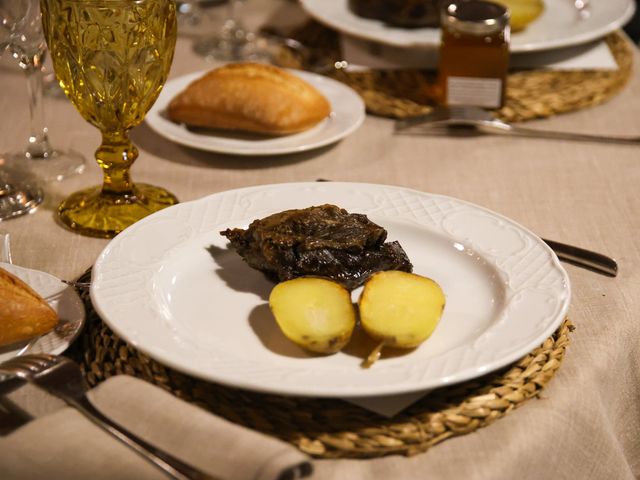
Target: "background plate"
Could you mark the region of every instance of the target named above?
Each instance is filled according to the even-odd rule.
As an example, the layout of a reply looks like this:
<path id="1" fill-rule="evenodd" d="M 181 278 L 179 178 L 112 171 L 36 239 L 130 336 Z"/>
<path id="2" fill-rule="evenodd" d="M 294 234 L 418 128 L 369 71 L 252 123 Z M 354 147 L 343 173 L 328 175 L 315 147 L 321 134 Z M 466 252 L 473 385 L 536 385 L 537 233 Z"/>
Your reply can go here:
<path id="1" fill-rule="evenodd" d="M 45 272 L 29 269 L 6 263 L 0 263 L 0 267 L 15 275 L 26 283 L 45 299 L 58 314 L 60 320 L 57 326 L 50 332 L 34 339 L 6 346 L 0 348 L 0 363 L 20 354 L 34 354 L 39 353 L 60 354 L 68 348 L 78 335 L 85 321 L 85 312 L 83 304 L 76 291 L 71 287 L 64 284 L 56 277 Z"/>
<path id="2" fill-rule="evenodd" d="M 203 379 L 257 391 L 306 396 L 335 397 L 369 396 L 402 393 L 438 387 L 473 378 L 513 362 L 535 348 L 559 326 L 565 315 L 571 298 L 568 277 L 551 250 L 535 235 L 512 221 L 480 207 L 456 199 L 395 187 L 366 184 L 314 182 L 253 187 L 219 193 L 193 202 L 176 205 L 143 219 L 118 235 L 101 254 L 93 269 L 91 297 L 97 312 L 118 336 L 163 364 Z M 367 348 L 365 335 L 358 335 L 345 350 L 331 356 L 312 356 L 283 337 L 268 309 L 268 296 L 273 284 L 245 264 L 235 252 L 228 249 L 219 231 L 229 227 L 246 227 L 253 219 L 286 209 L 307 207 L 331 202 L 355 213 L 364 213 L 389 231 L 388 239 L 400 241 L 414 265 L 415 272 L 437 280 L 448 297 L 444 315 L 432 337 L 415 350 L 382 359 L 367 371 L 359 366 Z"/>
<path id="3" fill-rule="evenodd" d="M 631 0 L 619 0 L 591 1 L 589 8 L 590 16 L 585 19 L 581 19 L 571 0 L 544 0 L 545 9 L 541 16 L 529 25 L 526 30 L 511 35 L 511 52 L 525 52 L 552 49 L 576 45 L 600 38 L 624 25 L 632 16 L 635 10 L 635 3 Z M 440 29 L 436 28 L 402 29 L 388 26 L 383 22 L 360 17 L 352 13 L 348 7 L 348 0 L 301 0 L 301 5 L 312 17 L 328 26 L 355 37 L 401 47 L 438 47 L 440 42 Z"/>
<path id="4" fill-rule="evenodd" d="M 172 141 L 190 147 L 207 151 L 240 155 L 270 155 L 300 152 L 318 148 L 336 142 L 354 132 L 362 123 L 365 117 L 365 106 L 359 95 L 349 87 L 337 81 L 312 73 L 295 70 L 289 70 L 318 89 L 331 104 L 332 112 L 329 117 L 310 129 L 299 133 L 275 137 L 259 136 L 249 134 L 199 129 L 189 129 L 184 125 L 174 123 L 167 118 L 164 113 L 171 100 L 194 80 L 204 75 L 206 71 L 197 72 L 168 81 L 158 99 L 147 115 L 146 120 L 149 126 L 160 135 Z"/>

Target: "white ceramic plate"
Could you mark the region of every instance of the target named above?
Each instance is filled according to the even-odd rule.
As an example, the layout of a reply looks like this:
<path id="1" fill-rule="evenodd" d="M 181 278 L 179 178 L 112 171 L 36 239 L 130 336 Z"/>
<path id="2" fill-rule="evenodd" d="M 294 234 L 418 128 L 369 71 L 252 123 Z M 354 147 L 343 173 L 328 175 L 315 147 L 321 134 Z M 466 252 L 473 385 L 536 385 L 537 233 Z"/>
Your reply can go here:
<path id="1" fill-rule="evenodd" d="M 40 353 L 59 354 L 65 351 L 76 338 L 81 330 L 85 320 L 85 312 L 83 304 L 80 298 L 73 288 L 64 284 L 57 278 L 45 272 L 29 269 L 6 263 L 0 263 L 0 267 L 15 275 L 26 283 L 45 299 L 58 314 L 60 320 L 57 326 L 50 332 L 34 339 L 6 346 L 0 348 L 0 363 L 21 354 L 33 354 Z"/>
<path id="2" fill-rule="evenodd" d="M 167 83 L 156 102 L 147 115 L 146 120 L 150 127 L 160 135 L 179 144 L 206 151 L 239 155 L 271 155 L 301 152 L 328 145 L 344 138 L 356 130 L 365 119 L 365 106 L 359 95 L 349 87 L 337 81 L 305 71 L 289 70 L 293 74 L 297 75 L 318 89 L 330 102 L 332 111 L 329 117 L 310 129 L 299 133 L 276 137 L 259 136 L 248 134 L 199 129 L 189 129 L 184 125 L 175 123 L 168 119 L 164 113 L 171 100 L 194 80 L 200 77 L 207 72 L 202 71 L 177 78 Z"/>
<path id="3" fill-rule="evenodd" d="M 544 0 L 545 6 L 544 12 L 522 32 L 514 33 L 511 38 L 511 52 L 537 51 L 571 46 L 597 39 L 623 26 L 632 16 L 635 10 L 635 3 L 631 0 L 619 0 L 591 1 L 589 9 L 590 15 L 585 20 L 579 17 L 572 0 Z M 351 12 L 348 6 L 348 0 L 301 0 L 301 4 L 308 13 L 317 20 L 344 33 L 360 38 L 400 47 L 437 47 L 440 42 L 440 28 L 405 29 L 388 26 L 384 22 L 360 17 Z"/>
<path id="4" fill-rule="evenodd" d="M 103 319 L 124 340 L 164 364 L 203 379 L 252 390 L 304 396 L 336 397 L 371 396 L 417 391 L 443 386 L 479 376 L 515 361 L 534 349 L 561 324 L 570 302 L 569 278 L 552 251 L 535 235 L 507 218 L 460 200 L 396 187 L 367 184 L 315 182 L 260 186 L 218 193 L 193 202 L 176 205 L 150 216 L 128 228 L 110 242 L 94 264 L 91 295 L 94 306 Z M 415 272 L 439 281 L 448 299 L 442 319 L 431 338 L 418 348 L 403 355 L 381 359 L 369 370 L 360 367 L 362 356 L 358 340 L 336 355 L 323 357 L 308 354 L 282 336 L 271 314 L 267 303 L 272 284 L 260 273 L 247 266 L 218 232 L 229 227 L 245 227 L 253 220 L 281 210 L 333 203 L 353 212 L 364 213 L 389 231 L 388 240 L 399 240 L 413 263 Z"/>

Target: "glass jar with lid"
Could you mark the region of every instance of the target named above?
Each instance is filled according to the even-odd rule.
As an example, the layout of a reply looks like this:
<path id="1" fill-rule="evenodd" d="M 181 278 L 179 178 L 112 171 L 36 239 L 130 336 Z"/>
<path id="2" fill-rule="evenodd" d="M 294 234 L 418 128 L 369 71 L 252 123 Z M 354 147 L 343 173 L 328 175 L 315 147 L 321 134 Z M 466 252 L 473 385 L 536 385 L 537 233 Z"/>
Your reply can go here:
<path id="1" fill-rule="evenodd" d="M 509 12 L 504 6 L 492 2 L 481 0 L 457 0 L 445 2 L 442 7 L 441 18 L 442 35 L 438 68 L 438 83 L 441 103 L 449 105 L 473 105 L 492 109 L 500 107 L 504 104 L 507 74 L 509 62 L 509 43 L 510 39 Z"/>

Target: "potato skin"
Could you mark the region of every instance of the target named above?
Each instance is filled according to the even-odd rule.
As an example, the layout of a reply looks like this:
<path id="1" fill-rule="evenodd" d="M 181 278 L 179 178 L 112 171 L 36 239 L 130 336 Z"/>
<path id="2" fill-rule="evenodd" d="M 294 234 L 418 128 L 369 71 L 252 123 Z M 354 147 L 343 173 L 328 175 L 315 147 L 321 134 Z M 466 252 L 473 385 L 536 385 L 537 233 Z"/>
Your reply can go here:
<path id="1" fill-rule="evenodd" d="M 330 354 L 338 352 L 349 342 L 356 323 L 356 312 L 351 300 L 350 292 L 340 284 L 328 279 L 316 277 L 300 277 L 277 284 L 270 294 L 269 305 L 278 325 L 285 336 L 304 349 L 315 353 Z"/>
<path id="2" fill-rule="evenodd" d="M 372 338 L 381 342 L 386 346 L 398 348 L 415 348 L 428 338 L 436 328 L 445 307 L 446 299 L 440 286 L 432 279 L 412 273 L 397 271 L 384 271 L 372 275 L 366 283 L 358 302 L 362 327 Z"/>

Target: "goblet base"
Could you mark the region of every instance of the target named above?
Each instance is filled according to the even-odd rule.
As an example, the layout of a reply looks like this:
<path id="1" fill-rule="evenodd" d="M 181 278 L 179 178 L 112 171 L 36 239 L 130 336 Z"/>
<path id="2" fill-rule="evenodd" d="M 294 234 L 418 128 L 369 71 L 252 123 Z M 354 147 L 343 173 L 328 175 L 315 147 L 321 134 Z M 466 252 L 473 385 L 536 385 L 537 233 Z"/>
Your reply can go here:
<path id="1" fill-rule="evenodd" d="M 36 207 L 43 201 L 43 193 L 38 187 L 29 183 L 17 182 L 13 182 L 9 183 L 2 180 L 2 175 L 0 175 L 0 221 L 6 220 L 26 214 L 35 211 Z"/>
<path id="2" fill-rule="evenodd" d="M 112 238 L 130 225 L 155 212 L 178 203 L 177 198 L 171 193 L 160 187 L 140 183 L 133 186 L 133 193 L 128 195 L 107 193 L 102 191 L 102 186 L 91 187 L 74 193 L 61 203 L 58 209 L 58 217 L 67 227 L 76 232 L 88 236 L 104 238 Z"/>
<path id="3" fill-rule="evenodd" d="M 53 150 L 45 156 L 31 156 L 27 151 L 15 152 L 7 155 L 7 161 L 19 168 L 26 165 L 29 170 L 42 181 L 59 181 L 82 172 L 85 167 L 85 160 L 83 155 L 72 150 L 67 151 Z"/>

